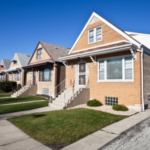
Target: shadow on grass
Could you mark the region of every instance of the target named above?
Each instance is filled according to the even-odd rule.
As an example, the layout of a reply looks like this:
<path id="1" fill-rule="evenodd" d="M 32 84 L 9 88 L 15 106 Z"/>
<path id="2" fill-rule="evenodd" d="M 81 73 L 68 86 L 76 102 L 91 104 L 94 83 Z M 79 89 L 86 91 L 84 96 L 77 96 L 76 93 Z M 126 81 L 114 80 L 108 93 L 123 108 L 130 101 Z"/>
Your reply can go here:
<path id="1" fill-rule="evenodd" d="M 46 114 L 33 114 L 34 119 L 35 118 L 37 118 L 41 117 L 46 116 Z"/>

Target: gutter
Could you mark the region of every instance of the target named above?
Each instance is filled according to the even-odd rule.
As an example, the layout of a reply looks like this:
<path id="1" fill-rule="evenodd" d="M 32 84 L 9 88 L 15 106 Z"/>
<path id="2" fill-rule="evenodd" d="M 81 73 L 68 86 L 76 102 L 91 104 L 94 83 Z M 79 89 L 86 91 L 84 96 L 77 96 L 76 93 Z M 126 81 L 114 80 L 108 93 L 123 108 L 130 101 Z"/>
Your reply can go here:
<path id="1" fill-rule="evenodd" d="M 143 45 L 139 46 L 141 47 L 141 79 L 142 91 L 141 90 L 142 94 L 142 111 L 146 110 L 145 109 L 144 104 L 145 106 L 144 101 L 144 81 L 143 80 L 144 78 L 143 73 L 144 75 L 143 70 L 143 53 L 144 49 L 143 51 Z"/>
<path id="2" fill-rule="evenodd" d="M 79 57 L 84 58 L 82 57 L 87 57 L 92 55 L 93 57 L 93 55 L 96 56 L 94 55 L 105 54 L 114 52 L 118 52 L 132 48 L 130 47 L 134 45 L 130 44 L 126 44 L 128 45 L 119 46 L 111 48 L 109 48 L 98 50 L 93 51 L 89 52 L 87 52 L 79 54 L 67 56 L 59 58 L 58 59 L 62 61 L 71 59 L 75 59 Z"/>

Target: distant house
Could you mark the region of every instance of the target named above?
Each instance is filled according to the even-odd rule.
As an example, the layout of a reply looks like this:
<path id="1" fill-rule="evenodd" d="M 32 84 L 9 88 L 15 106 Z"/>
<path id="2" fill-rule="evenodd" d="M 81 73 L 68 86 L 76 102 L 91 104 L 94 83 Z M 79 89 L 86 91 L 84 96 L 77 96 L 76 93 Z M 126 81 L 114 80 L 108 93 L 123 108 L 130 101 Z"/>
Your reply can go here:
<path id="1" fill-rule="evenodd" d="M 50 96 L 50 91 L 51 93 L 51 95 L 55 95 L 55 91 L 57 93 L 60 89 L 54 90 L 54 88 L 64 80 L 66 76 L 65 75 L 65 68 L 64 64 L 57 58 L 67 55 L 70 49 L 56 45 L 51 44 L 43 42 L 40 41 L 37 45 L 27 65 L 23 67 L 26 73 L 25 81 L 25 85 L 30 85 L 33 87 L 34 85 L 34 92 L 33 92 L 36 96 L 36 94 L 41 95 Z"/>
<path id="2" fill-rule="evenodd" d="M 71 78 L 75 80 L 76 86 L 83 88 L 88 86 L 90 90 L 90 99 L 96 99 L 100 101 L 105 105 L 111 106 L 117 104 L 123 104 L 130 108 L 136 109 L 140 111 L 146 108 L 150 107 L 150 34 L 145 34 L 130 32 L 126 32 L 122 30 L 96 13 L 93 12 L 68 54 L 67 55 L 58 59 L 62 61 L 67 64 L 66 71 L 66 79 Z"/>
<path id="3" fill-rule="evenodd" d="M 30 55 L 19 53 L 15 53 L 15 54 L 12 60 L 11 59 L 11 63 L 9 69 L 8 68 L 5 72 L 5 74 L 9 74 L 9 76 L 8 80 L 11 81 L 16 81 L 19 88 L 20 87 L 24 86 L 24 71 L 22 67 L 28 64 L 29 61 L 31 57 Z"/>
<path id="4" fill-rule="evenodd" d="M 7 73 L 6 75 L 5 72 L 8 68 L 9 69 L 11 62 L 11 60 L 6 59 L 2 59 L 0 66 L 0 82 L 5 81 L 7 81 L 9 77 Z"/>

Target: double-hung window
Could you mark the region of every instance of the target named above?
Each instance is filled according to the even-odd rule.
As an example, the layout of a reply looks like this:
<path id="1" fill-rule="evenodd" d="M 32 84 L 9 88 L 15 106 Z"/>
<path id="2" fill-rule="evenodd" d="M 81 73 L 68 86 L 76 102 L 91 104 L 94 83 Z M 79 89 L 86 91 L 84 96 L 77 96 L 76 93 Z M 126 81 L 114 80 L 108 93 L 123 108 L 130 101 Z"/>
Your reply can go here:
<path id="1" fill-rule="evenodd" d="M 40 72 L 39 80 L 42 81 L 51 81 L 52 79 L 52 70 L 48 68 L 44 68 L 46 69 L 41 69 Z"/>
<path id="2" fill-rule="evenodd" d="M 43 48 L 37 50 L 37 59 L 43 58 L 42 57 L 42 49 Z"/>
<path id="3" fill-rule="evenodd" d="M 98 81 L 102 82 L 105 81 L 114 81 L 112 82 L 119 81 L 133 81 L 133 60 L 131 56 L 126 56 L 124 57 L 112 58 L 101 60 L 98 61 Z"/>
<path id="4" fill-rule="evenodd" d="M 21 81 L 21 73 L 19 72 L 15 74 L 15 81 Z"/>
<path id="5" fill-rule="evenodd" d="M 88 42 L 89 44 L 97 42 L 102 41 L 102 26 L 100 26 L 89 30 L 88 33 Z"/>

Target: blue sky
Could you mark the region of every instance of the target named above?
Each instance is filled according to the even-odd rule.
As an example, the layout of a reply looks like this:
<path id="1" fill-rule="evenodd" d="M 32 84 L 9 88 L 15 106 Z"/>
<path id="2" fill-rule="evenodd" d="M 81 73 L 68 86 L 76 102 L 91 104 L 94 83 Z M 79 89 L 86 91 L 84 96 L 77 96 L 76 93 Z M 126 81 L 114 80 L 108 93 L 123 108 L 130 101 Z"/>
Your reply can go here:
<path id="1" fill-rule="evenodd" d="M 0 60 L 3 58 L 8 59 L 12 59 L 15 52 L 23 53 L 28 54 L 32 54 L 38 42 L 41 41 L 66 47 L 70 49 L 77 37 L 83 28 L 93 11 L 94 11 L 123 30 L 137 32 L 146 33 L 150 34 L 150 10 L 149 8 L 150 4 L 150 0 L 0 0 L 0 53 Z"/>

